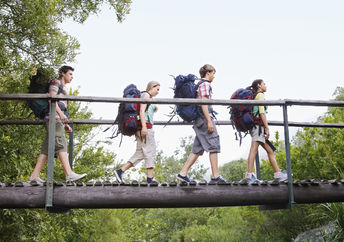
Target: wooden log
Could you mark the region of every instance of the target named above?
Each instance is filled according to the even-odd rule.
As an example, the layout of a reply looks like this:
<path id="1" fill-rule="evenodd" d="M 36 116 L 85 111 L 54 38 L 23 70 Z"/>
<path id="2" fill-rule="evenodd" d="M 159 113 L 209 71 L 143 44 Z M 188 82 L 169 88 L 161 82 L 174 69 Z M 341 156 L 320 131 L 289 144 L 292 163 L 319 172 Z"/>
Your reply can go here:
<path id="1" fill-rule="evenodd" d="M 100 186 L 54 186 L 54 195 L 53 206 L 59 208 L 161 208 L 184 207 L 204 207 L 227 206 L 268 205 L 282 205 L 288 203 L 288 189 L 286 184 L 265 183 L 260 185 L 240 185 L 238 182 L 221 185 L 199 184 L 181 186 L 181 185 L 174 186 L 166 184 L 154 187 L 148 186 L 125 184 L 115 186 L 111 186 L 104 184 Z M 0 208 L 44 208 L 46 186 L 29 186 L 26 184 L 22 187 L 0 187 Z M 301 183 L 294 183 L 294 190 L 295 202 L 300 204 L 307 203 L 344 202 L 344 185 L 340 183 L 333 184 L 329 183 Z"/>

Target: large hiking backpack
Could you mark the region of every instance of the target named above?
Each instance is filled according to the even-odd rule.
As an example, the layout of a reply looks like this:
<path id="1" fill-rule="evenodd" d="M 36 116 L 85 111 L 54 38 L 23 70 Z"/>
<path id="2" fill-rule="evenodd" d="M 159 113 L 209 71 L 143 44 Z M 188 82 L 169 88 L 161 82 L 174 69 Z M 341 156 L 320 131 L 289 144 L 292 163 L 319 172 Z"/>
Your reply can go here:
<path id="1" fill-rule="evenodd" d="M 140 108 L 140 104 L 138 103 L 120 103 L 118 110 L 118 113 L 116 118 L 114 124 L 118 123 L 118 127 L 111 137 L 112 138 L 116 137 L 120 134 L 127 136 L 131 136 L 134 135 L 141 125 L 140 121 L 138 119 Z M 137 89 L 136 85 L 132 84 L 130 84 L 124 89 L 123 93 L 123 97 L 126 98 L 140 98 L 141 94 L 141 91 Z M 108 130 L 110 128 L 107 128 L 104 132 Z"/>
<path id="2" fill-rule="evenodd" d="M 52 69 L 46 69 L 38 68 L 37 71 L 36 75 L 35 75 L 30 78 L 29 93 L 48 93 L 51 79 L 52 79 L 53 71 Z M 37 100 L 28 100 L 27 103 L 29 107 L 37 118 L 42 119 L 49 113 L 49 104 L 47 100 L 45 99 L 41 99 Z M 58 93 L 59 95 L 63 90 L 63 84 L 61 81 L 61 84 L 59 88 Z M 68 113 L 65 107 L 64 108 L 59 104 L 61 110 L 68 114 Z"/>
<path id="3" fill-rule="evenodd" d="M 232 105 L 234 106 L 230 106 L 230 112 L 231 116 L 230 118 L 232 122 L 233 128 L 237 131 L 236 136 L 237 139 L 237 133 L 239 134 L 240 140 L 240 145 L 241 143 L 242 135 L 241 133 L 247 134 L 255 125 L 257 125 L 261 126 L 261 119 L 258 117 L 254 117 L 252 112 L 253 110 L 253 106 L 251 105 Z M 240 88 L 233 93 L 231 97 L 232 100 L 254 100 L 255 97 L 252 91 L 246 89 Z"/>
<path id="4" fill-rule="evenodd" d="M 195 75 L 191 74 L 187 75 L 188 76 L 178 75 L 177 77 L 171 76 L 174 78 L 175 82 L 174 89 L 173 87 L 174 93 L 174 98 L 196 98 L 197 92 L 197 90 L 200 84 L 206 81 L 201 79 L 197 84 L 195 84 L 195 80 L 200 80 Z M 179 115 L 184 121 L 189 122 L 194 121 L 201 113 L 200 107 L 195 104 L 185 105 L 183 105 L 177 104 L 176 106 L 175 113 Z M 171 119 L 172 119 L 174 115 L 173 115 Z"/>

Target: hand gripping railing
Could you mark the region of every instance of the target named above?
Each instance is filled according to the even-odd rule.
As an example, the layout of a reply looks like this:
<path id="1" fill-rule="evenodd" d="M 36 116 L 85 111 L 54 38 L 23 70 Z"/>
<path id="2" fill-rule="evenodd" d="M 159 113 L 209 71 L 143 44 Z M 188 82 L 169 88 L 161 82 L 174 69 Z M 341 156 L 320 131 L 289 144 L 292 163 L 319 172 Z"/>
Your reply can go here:
<path id="1" fill-rule="evenodd" d="M 48 94 L 0 94 L 0 100 L 24 100 L 45 99 L 50 100 L 50 117 L 54 117 L 56 112 L 56 102 L 61 99 L 65 100 L 74 101 L 117 103 L 143 103 L 166 104 L 194 104 L 217 105 L 229 106 L 234 105 L 250 105 L 281 106 L 283 109 L 283 122 L 270 121 L 268 125 L 284 126 L 285 146 L 288 180 L 288 190 L 289 198 L 288 207 L 291 208 L 294 203 L 294 198 L 290 149 L 289 126 L 304 127 L 317 127 L 344 128 L 343 124 L 306 123 L 288 122 L 288 106 L 296 105 L 301 106 L 321 106 L 344 107 L 344 101 L 301 100 L 293 100 L 289 99 L 268 101 L 264 100 L 246 100 L 194 99 L 165 99 L 161 98 L 149 99 L 125 98 L 104 97 L 82 96 L 60 96 Z M 49 119 L 49 132 L 47 180 L 46 193 L 46 200 L 45 207 L 48 209 L 53 207 L 53 184 L 55 135 L 55 129 L 56 119 Z M 71 124 L 112 124 L 114 120 L 71 120 Z M 41 124 L 43 121 L 11 120 L 0 120 L 0 125 L 14 124 Z M 69 160 L 72 166 L 73 140 L 73 134 L 70 135 L 69 156 Z M 257 175 L 260 179 L 259 162 L 259 158 L 257 154 L 256 161 Z M 231 121 L 217 121 L 216 123 L 220 125 L 230 125 Z M 184 125 L 188 123 L 172 122 L 168 125 Z M 166 121 L 157 121 L 155 125 L 165 125 Z"/>

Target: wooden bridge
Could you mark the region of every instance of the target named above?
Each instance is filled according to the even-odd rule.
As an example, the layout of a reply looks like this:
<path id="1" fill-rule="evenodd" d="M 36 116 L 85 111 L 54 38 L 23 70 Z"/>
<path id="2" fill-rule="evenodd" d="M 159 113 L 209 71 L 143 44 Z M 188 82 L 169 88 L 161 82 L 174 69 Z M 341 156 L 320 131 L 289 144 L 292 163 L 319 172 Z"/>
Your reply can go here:
<path id="1" fill-rule="evenodd" d="M 98 181 L 94 182 L 89 182 L 85 184 L 81 182 L 74 183 L 70 182 L 66 184 L 55 182 L 54 187 L 53 202 L 54 208 L 60 209 L 83 208 L 161 208 L 194 207 L 234 206 L 257 205 L 266 205 L 274 207 L 285 207 L 289 203 L 287 182 L 269 181 L 257 182 L 249 185 L 246 180 L 230 182 L 221 182 L 217 183 L 204 181 L 179 184 L 175 182 L 156 184 L 139 183 L 135 180 L 130 183 L 120 183 L 107 181 L 103 182 Z M 295 203 L 301 204 L 306 203 L 344 202 L 344 179 L 328 180 L 313 180 L 293 181 L 294 197 Z M 46 187 L 38 184 L 30 184 L 23 182 L 1 184 L 0 191 L 0 208 L 45 208 Z"/>
<path id="2" fill-rule="evenodd" d="M 254 105 L 281 106 L 283 110 L 283 121 L 270 121 L 269 125 L 284 126 L 284 134 L 288 181 L 281 183 L 274 181 L 264 181 L 260 183 L 248 184 L 246 180 L 222 183 L 208 183 L 204 181 L 178 184 L 174 182 L 149 185 L 144 182 L 139 184 L 136 180 L 130 183 L 105 182 L 71 183 L 57 183 L 53 181 L 54 154 L 55 119 L 49 119 L 49 141 L 48 158 L 47 181 L 44 186 L 22 182 L 0 184 L 0 208 L 46 208 L 46 210 L 80 208 L 147 208 L 231 206 L 262 205 L 291 208 L 294 203 L 344 202 L 344 179 L 339 179 L 327 181 L 315 179 L 311 180 L 293 181 L 290 156 L 289 126 L 308 127 L 343 128 L 344 124 L 322 123 L 305 123 L 289 122 L 287 108 L 292 105 L 315 106 L 331 106 L 344 107 L 344 101 L 290 100 L 266 101 L 186 99 L 149 99 L 115 98 L 63 96 L 63 100 L 75 101 L 125 103 L 185 104 L 236 105 Z M 49 99 L 51 105 L 50 116 L 54 116 L 56 103 L 62 97 L 48 94 L 0 94 L 0 100 L 18 100 Z M 16 120 L 0 120 L 0 125 L 16 125 L 41 124 L 41 121 Z M 114 120 L 72 120 L 70 124 L 112 124 Z M 220 125 L 231 125 L 230 121 L 216 121 Z M 182 122 L 173 122 L 169 125 L 190 125 Z M 257 175 L 259 179 L 259 159 L 256 163 Z M 73 145 L 70 145 L 70 159 L 73 155 Z M 154 122 L 158 125 L 164 124 L 167 122 Z M 73 143 L 73 135 L 70 135 L 70 142 Z"/>

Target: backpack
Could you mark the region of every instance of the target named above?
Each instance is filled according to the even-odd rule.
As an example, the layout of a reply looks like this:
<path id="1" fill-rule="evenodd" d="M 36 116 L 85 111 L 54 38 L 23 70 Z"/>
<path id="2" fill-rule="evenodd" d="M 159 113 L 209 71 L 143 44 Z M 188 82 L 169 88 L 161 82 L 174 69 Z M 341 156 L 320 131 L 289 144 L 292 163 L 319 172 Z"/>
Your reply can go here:
<path id="1" fill-rule="evenodd" d="M 251 105 L 235 105 L 237 106 L 232 105 L 234 106 L 230 106 L 230 112 L 231 116 L 230 118 L 232 122 L 233 127 L 237 132 L 234 134 L 236 135 L 236 139 L 238 139 L 237 134 L 238 132 L 240 139 L 240 143 L 241 145 L 242 136 L 241 132 L 242 134 L 243 132 L 246 136 L 251 129 L 256 125 L 259 124 L 259 127 L 261 127 L 262 122 L 260 118 L 259 117 L 255 117 L 252 112 L 253 110 L 253 106 Z M 233 100 L 254 100 L 255 96 L 251 90 L 240 88 L 233 93 L 230 99 Z"/>
<path id="2" fill-rule="evenodd" d="M 200 80 L 195 75 L 191 74 L 187 75 L 188 76 L 178 75 L 177 77 L 171 76 L 174 78 L 175 82 L 173 90 L 174 90 L 174 98 L 196 98 L 198 86 L 207 80 L 201 80 L 196 84 L 195 85 L 195 80 Z M 183 105 L 177 104 L 175 109 L 174 114 L 170 120 L 172 120 L 175 114 L 178 114 L 184 121 L 189 122 L 196 120 L 201 114 L 201 111 L 199 106 L 195 104 Z"/>
<path id="3" fill-rule="evenodd" d="M 118 125 L 117 129 L 110 138 L 114 138 L 121 134 L 127 136 L 131 136 L 135 134 L 137 130 L 141 129 L 141 123 L 138 118 L 140 111 L 140 103 L 120 103 L 117 116 L 113 125 L 117 123 Z M 123 94 L 123 98 L 140 98 L 143 92 L 137 89 L 136 85 L 130 84 L 124 89 Z M 111 128 L 111 127 L 105 129 L 104 132 Z M 149 105 L 148 103 L 147 109 Z"/>
<path id="4" fill-rule="evenodd" d="M 38 68 L 36 74 L 30 78 L 29 93 L 48 93 L 49 91 L 49 87 L 51 80 L 53 76 L 53 69 L 48 68 L 44 69 L 42 68 Z M 27 103 L 28 106 L 32 111 L 37 118 L 42 119 L 49 113 L 49 104 L 48 100 L 44 99 L 39 99 L 37 100 L 28 100 Z M 61 84 L 59 88 L 58 93 L 59 95 L 63 90 L 63 84 L 61 81 L 62 85 Z M 59 104 L 61 110 L 67 112 L 66 108 Z"/>

